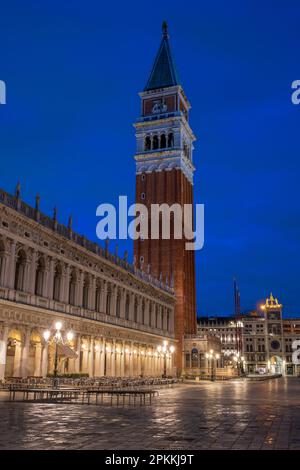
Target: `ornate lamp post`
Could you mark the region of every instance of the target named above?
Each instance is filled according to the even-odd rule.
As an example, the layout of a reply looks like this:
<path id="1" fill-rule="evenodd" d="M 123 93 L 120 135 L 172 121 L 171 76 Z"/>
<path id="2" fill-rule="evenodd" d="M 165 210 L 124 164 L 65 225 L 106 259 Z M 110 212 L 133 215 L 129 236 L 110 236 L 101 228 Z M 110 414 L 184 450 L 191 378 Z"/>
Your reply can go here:
<path id="1" fill-rule="evenodd" d="M 236 364 L 238 372 L 238 376 L 243 375 L 244 373 L 244 365 L 245 359 L 242 355 L 241 358 L 239 353 L 237 353 L 233 358 Z"/>
<path id="2" fill-rule="evenodd" d="M 172 344 L 169 348 L 168 346 L 168 342 L 166 341 L 164 341 L 162 346 L 158 346 L 157 348 L 157 352 L 160 354 L 162 354 L 164 359 L 164 367 L 163 378 L 166 378 L 167 376 L 167 357 L 171 356 L 174 353 L 175 349 L 175 348 Z"/>
<path id="3" fill-rule="evenodd" d="M 209 353 L 206 353 L 206 357 L 208 360 L 208 364 L 210 360 L 211 368 L 210 380 L 213 381 L 215 380 L 215 360 L 217 360 L 221 357 L 220 356 L 218 353 L 214 354 L 214 351 L 211 349 Z"/>
<path id="4" fill-rule="evenodd" d="M 68 331 L 63 339 L 61 331 L 63 325 L 61 321 L 56 321 L 54 327 L 54 331 L 46 330 L 43 334 L 44 340 L 47 342 L 53 341 L 55 345 L 54 367 L 53 378 L 53 385 L 56 389 L 59 383 L 58 374 L 58 345 L 67 342 L 71 342 L 74 337 L 73 331 Z"/>

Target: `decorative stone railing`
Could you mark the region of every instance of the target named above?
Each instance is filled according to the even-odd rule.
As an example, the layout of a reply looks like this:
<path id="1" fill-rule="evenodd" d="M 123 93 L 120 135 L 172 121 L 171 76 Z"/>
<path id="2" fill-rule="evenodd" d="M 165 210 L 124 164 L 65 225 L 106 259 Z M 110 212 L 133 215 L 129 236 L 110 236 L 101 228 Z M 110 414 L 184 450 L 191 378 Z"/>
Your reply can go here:
<path id="1" fill-rule="evenodd" d="M 39 308 L 46 309 L 55 312 L 67 314 L 77 317 L 85 318 L 91 320 L 98 321 L 109 325 L 113 325 L 125 328 L 129 328 L 135 330 L 161 336 L 173 338 L 174 334 L 168 331 L 156 328 L 129 320 L 100 312 L 94 311 L 49 299 L 28 293 L 14 290 L 0 286 L 0 298 L 10 301 L 33 306 Z"/>

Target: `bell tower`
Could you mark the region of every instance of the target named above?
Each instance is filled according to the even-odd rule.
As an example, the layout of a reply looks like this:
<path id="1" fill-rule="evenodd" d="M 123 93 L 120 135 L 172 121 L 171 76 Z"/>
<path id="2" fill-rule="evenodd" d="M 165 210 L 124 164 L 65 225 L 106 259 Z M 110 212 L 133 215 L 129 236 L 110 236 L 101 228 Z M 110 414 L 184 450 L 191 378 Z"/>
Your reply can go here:
<path id="1" fill-rule="evenodd" d="M 151 72 L 144 90 L 140 93 L 141 103 L 141 114 L 135 123 L 137 147 L 135 158 L 136 162 L 136 202 L 146 205 L 149 213 L 152 204 L 161 204 L 165 203 L 171 206 L 175 203 L 182 205 L 193 204 L 193 174 L 195 169 L 193 163 L 193 144 L 195 137 L 189 124 L 189 115 L 190 105 L 180 83 L 170 48 L 167 25 L 165 21 L 162 26 L 162 40 Z M 178 373 L 182 371 L 183 342 L 184 334 L 196 334 L 196 315 L 195 270 L 194 251 L 188 251 L 185 246 L 186 238 L 174 239 L 174 228 L 171 214 L 171 226 L 170 239 L 163 239 L 160 232 L 158 239 L 151 239 L 151 217 L 149 223 L 149 238 L 135 240 L 134 249 L 136 263 L 140 269 L 148 269 L 154 277 L 173 284 L 176 298 L 175 317 L 175 335 L 178 342 L 176 350 L 176 361 Z"/>

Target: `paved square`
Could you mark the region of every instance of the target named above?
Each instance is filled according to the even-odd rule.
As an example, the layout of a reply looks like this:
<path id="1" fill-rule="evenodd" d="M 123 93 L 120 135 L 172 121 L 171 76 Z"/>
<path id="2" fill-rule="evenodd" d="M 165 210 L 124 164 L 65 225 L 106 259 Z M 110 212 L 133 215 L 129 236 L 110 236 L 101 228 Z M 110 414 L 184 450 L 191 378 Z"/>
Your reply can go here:
<path id="1" fill-rule="evenodd" d="M 221 383 L 184 384 L 168 389 L 161 390 L 159 396 L 151 406 L 135 406 L 118 407 L 72 404 L 52 404 L 10 403 L 0 400 L 0 449 L 139 449 L 196 449 L 300 449 L 300 378 L 282 378 L 261 382 L 250 382 L 243 380 Z"/>

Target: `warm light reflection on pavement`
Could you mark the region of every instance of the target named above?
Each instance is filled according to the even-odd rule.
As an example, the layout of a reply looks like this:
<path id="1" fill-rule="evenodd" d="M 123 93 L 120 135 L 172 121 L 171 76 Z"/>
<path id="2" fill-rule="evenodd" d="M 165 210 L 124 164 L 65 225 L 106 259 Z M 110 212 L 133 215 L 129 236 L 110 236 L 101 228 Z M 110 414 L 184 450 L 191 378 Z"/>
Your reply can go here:
<path id="1" fill-rule="evenodd" d="M 250 383 L 245 380 L 221 383 L 217 382 L 186 385 L 161 390 L 159 398 L 150 406 L 118 407 L 71 404 L 46 404 L 10 403 L 0 400 L 0 449 L 166 449 L 300 449 L 300 379 L 295 378 Z"/>

